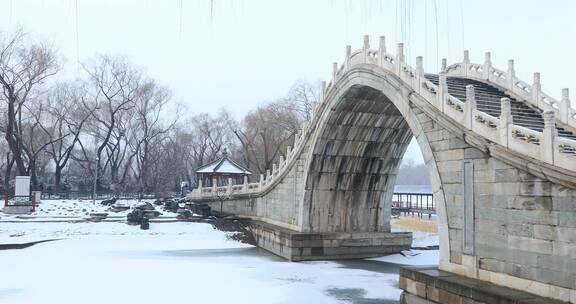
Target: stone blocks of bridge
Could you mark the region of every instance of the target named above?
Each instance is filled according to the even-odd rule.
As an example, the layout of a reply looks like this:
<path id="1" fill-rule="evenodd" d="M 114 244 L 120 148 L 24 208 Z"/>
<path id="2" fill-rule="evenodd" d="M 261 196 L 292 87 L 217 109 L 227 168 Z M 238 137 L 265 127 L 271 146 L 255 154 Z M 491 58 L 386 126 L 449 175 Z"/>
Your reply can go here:
<path id="1" fill-rule="evenodd" d="M 435 193 L 437 202 L 444 205 L 447 234 L 440 234 L 442 244 L 450 244 L 441 255 L 441 269 L 470 278 L 531 292 L 543 297 L 576 303 L 576 189 L 566 187 L 552 181 L 553 175 L 548 178 L 529 173 L 543 170 L 546 164 L 530 163 L 515 165 L 503 161 L 496 157 L 496 152 L 487 147 L 483 150 L 471 145 L 476 139 L 474 135 L 463 132 L 438 119 L 434 120 L 417 109 L 413 110 L 423 130 L 415 133 L 419 141 L 429 143 L 429 150 L 422 144 L 425 159 L 430 159 L 438 174 L 431 174 L 432 183 L 440 186 Z M 541 303 L 553 303 L 551 299 Z M 469 303 L 459 300 L 454 303 Z M 452 303 L 447 300 L 439 303 Z"/>
<path id="2" fill-rule="evenodd" d="M 364 232 L 369 231 L 390 232 L 391 195 L 393 191 L 397 172 L 403 155 L 412 137 L 411 131 L 405 119 L 391 101 L 377 90 L 364 86 L 353 86 L 341 97 L 339 101 L 324 118 L 322 126 L 318 131 L 318 136 L 312 144 L 310 164 L 306 169 L 305 201 L 310 210 L 308 224 L 311 232 Z"/>
<path id="3" fill-rule="evenodd" d="M 403 304 L 412 304 L 441 303 L 450 304 L 454 303 L 461 304 L 515 304 L 519 303 L 542 304 L 559 304 L 565 302 L 562 302 L 540 297 L 533 294 L 504 287 L 482 281 L 461 276 L 440 270 L 434 266 L 419 266 L 415 267 L 401 267 L 400 274 L 399 287 L 404 290 L 400 303 Z"/>
<path id="4" fill-rule="evenodd" d="M 386 232 L 340 233 L 334 232 L 326 233 L 298 232 L 263 222 L 253 221 L 251 224 L 251 229 L 258 246 L 291 261 L 318 260 L 343 259 L 366 258 L 401 252 L 410 248 L 412 240 L 412 234 L 408 232 L 400 232 L 396 233 Z"/>

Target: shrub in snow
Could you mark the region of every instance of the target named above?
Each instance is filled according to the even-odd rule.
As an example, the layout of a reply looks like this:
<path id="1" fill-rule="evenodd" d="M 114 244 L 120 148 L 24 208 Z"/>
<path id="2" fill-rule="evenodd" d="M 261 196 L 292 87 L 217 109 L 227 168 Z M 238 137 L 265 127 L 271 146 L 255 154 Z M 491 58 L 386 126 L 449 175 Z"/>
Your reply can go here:
<path id="1" fill-rule="evenodd" d="M 105 206 L 110 206 L 116 203 L 117 199 L 115 198 L 111 198 L 113 199 L 104 200 L 100 203 Z"/>
<path id="2" fill-rule="evenodd" d="M 134 209 L 133 211 L 127 214 L 127 223 L 130 224 L 135 225 L 139 225 L 144 217 L 144 211 L 139 209 Z"/>

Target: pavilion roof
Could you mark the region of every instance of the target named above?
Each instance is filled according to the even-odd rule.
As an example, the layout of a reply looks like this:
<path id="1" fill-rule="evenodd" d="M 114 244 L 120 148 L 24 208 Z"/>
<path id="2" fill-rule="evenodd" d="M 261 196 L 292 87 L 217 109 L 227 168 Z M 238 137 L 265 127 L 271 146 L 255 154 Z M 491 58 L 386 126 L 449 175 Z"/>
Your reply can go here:
<path id="1" fill-rule="evenodd" d="M 251 175 L 252 172 L 230 159 L 225 154 L 225 156 L 215 161 L 200 167 L 196 170 L 196 173 L 219 173 L 236 174 L 240 174 Z"/>

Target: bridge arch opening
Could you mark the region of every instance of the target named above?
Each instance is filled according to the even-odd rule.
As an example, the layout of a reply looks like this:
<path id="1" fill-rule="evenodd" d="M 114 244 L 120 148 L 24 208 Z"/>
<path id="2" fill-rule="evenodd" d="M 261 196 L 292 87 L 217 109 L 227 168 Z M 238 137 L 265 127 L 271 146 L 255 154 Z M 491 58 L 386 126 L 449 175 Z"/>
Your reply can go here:
<path id="1" fill-rule="evenodd" d="M 359 232 L 390 232 L 390 212 L 392 196 L 399 167 L 407 147 L 414 136 L 406 120 L 395 105 L 379 91 L 367 86 L 352 86 L 341 98 L 340 102 L 334 107 L 325 121 L 325 127 L 319 135 L 313 148 L 311 164 L 307 184 L 313 204 L 310 209 L 310 231 Z"/>
<path id="2" fill-rule="evenodd" d="M 433 195 L 437 205 L 443 204 L 444 198 L 437 166 L 426 135 L 422 130 L 434 128 L 435 123 L 410 102 L 410 91 L 405 89 L 390 74 L 383 79 L 372 74 L 368 77 L 348 77 L 347 83 L 339 85 L 340 89 L 330 100 L 318 124 L 318 129 L 311 143 L 304 195 L 303 221 L 302 230 L 313 232 L 336 232 L 351 233 L 374 232 L 391 232 L 390 226 L 393 194 L 400 166 L 411 140 L 415 138 L 420 148 L 432 186 Z M 448 226 L 444 210 L 439 210 L 437 219 L 439 236 L 441 240 L 441 251 L 449 252 Z"/>

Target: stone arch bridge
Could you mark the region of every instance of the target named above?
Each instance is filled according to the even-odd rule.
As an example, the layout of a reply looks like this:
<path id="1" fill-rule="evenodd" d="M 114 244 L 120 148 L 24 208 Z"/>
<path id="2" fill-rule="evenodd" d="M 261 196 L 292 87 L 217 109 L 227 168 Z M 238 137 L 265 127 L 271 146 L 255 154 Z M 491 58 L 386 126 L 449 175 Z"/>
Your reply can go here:
<path id="1" fill-rule="evenodd" d="M 290 260 L 325 259 L 368 257 L 405 250 L 411 246 L 411 233 L 392 233 L 390 229 L 391 201 L 399 164 L 412 137 L 417 139 L 429 172 L 438 215 L 440 246 L 439 268 L 428 273 L 404 268 L 400 284 L 406 291 L 406 299 L 414 295 L 435 302 L 447 302 L 436 298 L 444 292 L 433 279 L 454 274 L 469 279 L 529 292 L 538 296 L 576 303 L 576 111 L 571 108 L 567 88 L 558 100 L 542 92 L 539 73 L 535 73 L 532 85 L 515 77 L 514 61 L 510 60 L 506 71 L 494 68 L 488 52 L 482 64 L 471 63 L 466 50 L 462 62 L 447 66 L 443 59 L 441 74 L 424 73 L 422 57 L 416 57 L 416 68 L 406 64 L 403 45 L 399 44 L 395 55 L 388 53 L 382 36 L 377 49 L 371 49 L 366 35 L 362 49 L 352 52 L 348 45 L 343 65 L 334 64 L 330 84 L 323 84 L 321 100 L 284 158 L 256 183 L 195 189 L 189 196 L 194 201 L 211 203 L 214 209 L 246 217 L 254 220 L 254 233 L 260 246 Z"/>

